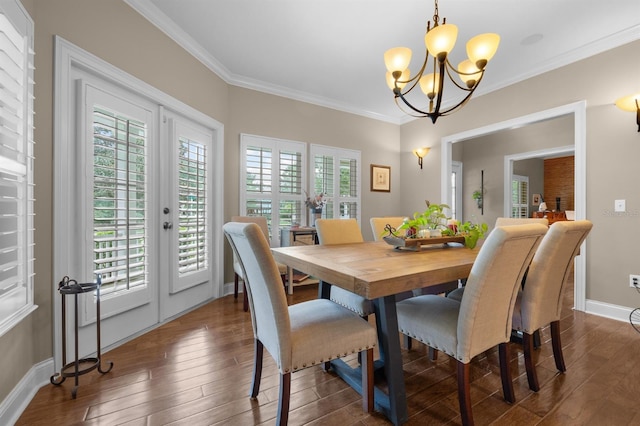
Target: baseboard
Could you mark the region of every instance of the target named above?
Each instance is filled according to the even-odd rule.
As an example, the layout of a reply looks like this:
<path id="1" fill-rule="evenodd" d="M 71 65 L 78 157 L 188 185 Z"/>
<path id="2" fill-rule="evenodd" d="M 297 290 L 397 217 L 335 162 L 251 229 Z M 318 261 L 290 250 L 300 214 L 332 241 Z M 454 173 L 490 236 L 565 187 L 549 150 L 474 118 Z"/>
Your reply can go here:
<path id="1" fill-rule="evenodd" d="M 0 425 L 11 425 L 15 424 L 32 399 L 40 388 L 49 383 L 50 377 L 55 372 L 53 358 L 51 358 L 34 365 L 0 404 Z"/>
<path id="2" fill-rule="evenodd" d="M 630 308 L 598 301 L 586 299 L 586 308 L 585 312 L 591 314 L 616 320 L 628 322 L 629 320 L 629 316 L 633 308 Z"/>

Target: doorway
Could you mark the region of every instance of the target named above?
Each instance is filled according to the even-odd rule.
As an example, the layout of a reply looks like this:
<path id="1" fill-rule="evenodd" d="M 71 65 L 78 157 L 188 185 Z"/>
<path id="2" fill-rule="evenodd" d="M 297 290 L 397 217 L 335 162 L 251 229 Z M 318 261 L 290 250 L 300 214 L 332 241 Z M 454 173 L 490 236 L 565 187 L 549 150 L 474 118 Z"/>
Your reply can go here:
<path id="1" fill-rule="evenodd" d="M 577 102 L 512 119 L 444 137 L 441 141 L 441 199 L 446 203 L 451 202 L 450 182 L 453 144 L 505 130 L 512 129 L 552 119 L 569 115 L 573 117 L 574 132 L 574 142 L 573 146 L 575 157 L 575 220 L 586 219 L 586 101 Z M 574 309 L 585 312 L 586 306 L 586 245 L 583 244 L 580 251 L 581 255 L 577 257 L 575 262 Z"/>

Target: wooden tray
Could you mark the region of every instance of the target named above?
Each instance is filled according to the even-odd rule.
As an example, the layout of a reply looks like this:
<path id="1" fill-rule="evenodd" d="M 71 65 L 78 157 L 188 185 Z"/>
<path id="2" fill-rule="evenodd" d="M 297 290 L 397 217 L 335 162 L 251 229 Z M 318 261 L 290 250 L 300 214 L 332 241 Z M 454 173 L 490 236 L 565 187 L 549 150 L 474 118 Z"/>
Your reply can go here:
<path id="1" fill-rule="evenodd" d="M 444 237 L 426 238 L 403 238 L 391 236 L 384 236 L 383 240 L 397 249 L 419 250 L 422 245 L 428 245 L 452 243 L 459 243 L 464 244 L 465 241 L 464 236 Z"/>

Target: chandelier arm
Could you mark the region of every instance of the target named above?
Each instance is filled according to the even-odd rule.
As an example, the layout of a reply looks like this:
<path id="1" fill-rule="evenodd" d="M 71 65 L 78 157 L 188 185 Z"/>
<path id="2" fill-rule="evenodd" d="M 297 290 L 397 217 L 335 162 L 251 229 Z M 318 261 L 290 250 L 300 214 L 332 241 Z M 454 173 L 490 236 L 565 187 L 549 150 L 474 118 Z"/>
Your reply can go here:
<path id="1" fill-rule="evenodd" d="M 437 96 L 435 109 L 433 111 L 429 111 L 436 117 L 431 119 L 435 124 L 435 120 L 440 114 L 440 109 L 442 102 L 443 93 L 444 85 L 444 74 L 446 67 L 446 63 L 443 61 L 438 61 L 438 65 L 440 77 L 439 80 Z M 435 61 L 434 63 L 434 69 L 435 67 Z"/>
<path id="2" fill-rule="evenodd" d="M 459 76 L 462 75 L 471 75 L 476 73 L 468 73 L 458 72 L 450 63 L 447 58 L 447 64 L 446 71 L 449 78 L 452 83 L 461 90 L 473 92 L 478 85 L 481 79 L 484 74 L 484 70 L 481 71 L 480 77 L 477 81 L 472 88 L 465 87 L 457 82 L 454 78 L 451 72 L 452 71 Z"/>
<path id="3" fill-rule="evenodd" d="M 402 81 L 396 80 L 395 83 L 395 88 L 399 89 L 397 85 L 398 83 L 407 84 L 413 82 L 413 84 L 406 90 L 401 95 L 405 95 L 411 92 L 419 82 L 420 79 L 423 74 L 426 67 L 429 56 L 428 50 L 426 50 L 425 59 L 420 69 L 413 78 L 406 81 Z M 402 92 L 398 89 L 399 93 Z"/>
<path id="4" fill-rule="evenodd" d="M 426 113 L 410 106 L 412 110 L 419 112 L 419 115 L 414 113 L 411 111 L 404 108 L 401 103 L 398 102 L 398 98 L 402 98 L 398 96 L 394 98 L 396 105 L 403 113 L 412 117 L 419 118 L 424 118 L 428 116 L 428 113 Z M 404 103 L 408 105 L 406 101 L 403 98 Z"/>

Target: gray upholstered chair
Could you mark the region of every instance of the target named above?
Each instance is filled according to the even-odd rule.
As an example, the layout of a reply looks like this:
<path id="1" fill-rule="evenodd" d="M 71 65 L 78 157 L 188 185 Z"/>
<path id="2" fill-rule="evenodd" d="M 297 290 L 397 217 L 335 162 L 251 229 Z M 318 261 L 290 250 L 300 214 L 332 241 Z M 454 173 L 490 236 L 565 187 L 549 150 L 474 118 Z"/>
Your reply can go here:
<path id="1" fill-rule="evenodd" d="M 356 219 L 317 219 L 315 224 L 319 245 L 329 245 L 355 243 L 359 243 L 364 241 L 361 231 Z M 366 299 L 361 296 L 332 285 L 330 292 L 330 300 L 347 308 L 357 313 L 362 317 L 366 317 L 374 312 L 373 302 Z"/>
<path id="2" fill-rule="evenodd" d="M 358 352 L 361 356 L 363 408 L 366 412 L 372 412 L 374 403 L 373 372 L 373 348 L 377 341 L 377 334 L 374 327 L 352 312 L 326 299 L 318 299 L 293 305 L 288 308 L 285 292 L 281 283 L 278 268 L 265 237 L 258 224 L 231 222 L 224 225 L 224 232 L 241 266 L 248 294 L 255 344 L 255 354 L 253 380 L 250 397 L 257 397 L 260 385 L 264 347 L 274 359 L 280 374 L 280 389 L 277 424 L 282 425 L 287 424 L 289 407 L 291 379 L 292 372 L 315 365 L 320 365 L 332 359 Z"/>
<path id="3" fill-rule="evenodd" d="M 370 218 L 370 223 L 373 233 L 374 241 L 382 241 L 382 236 L 386 235 L 385 228 L 387 224 L 397 229 L 401 226 L 405 218 L 400 216 L 388 217 L 374 217 Z"/>
<path id="4" fill-rule="evenodd" d="M 397 303 L 399 331 L 457 359 L 458 396 L 463 424 L 473 424 L 470 396 L 470 363 L 473 357 L 497 345 L 501 360 L 509 360 L 509 345 L 515 301 L 522 278 L 547 228 L 539 224 L 496 228 L 487 238 L 481 248 L 468 278 L 464 298 L 460 302 L 441 296 L 427 295 L 410 298 Z M 515 401 L 508 362 L 501 362 L 501 374 L 504 397 L 509 402 Z"/>
<path id="5" fill-rule="evenodd" d="M 268 225 L 266 217 L 260 216 L 232 216 L 232 222 L 249 223 L 257 223 L 267 239 L 269 241 L 269 234 Z M 234 298 L 237 299 L 239 292 L 239 280 L 242 279 L 244 283 L 244 277 L 239 263 L 237 258 L 234 253 L 233 265 L 234 269 Z M 287 270 L 286 265 L 277 263 L 283 284 L 286 284 Z M 243 309 L 246 313 L 249 307 L 246 289 L 246 285 L 243 285 Z"/>

